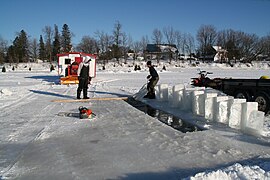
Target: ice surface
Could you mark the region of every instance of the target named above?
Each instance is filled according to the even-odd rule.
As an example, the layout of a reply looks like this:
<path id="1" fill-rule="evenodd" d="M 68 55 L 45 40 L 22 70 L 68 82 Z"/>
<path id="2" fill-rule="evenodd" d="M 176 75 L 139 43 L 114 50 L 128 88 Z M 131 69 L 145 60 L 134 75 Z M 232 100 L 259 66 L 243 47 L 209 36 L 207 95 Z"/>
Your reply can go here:
<path id="1" fill-rule="evenodd" d="M 184 134 L 173 129 L 122 101 L 93 101 L 89 103 L 54 103 L 50 100 L 72 98 L 76 96 L 77 85 L 64 86 L 52 83 L 57 82 L 57 72 L 49 72 L 49 63 L 42 67 L 43 63 L 32 65 L 32 72 L 25 71 L 14 72 L 7 66 L 7 73 L 1 73 L 0 80 L 0 89 L 6 88 L 12 91 L 12 96 L 2 95 L 0 99 L 0 144 L 1 148 L 0 179 L 136 179 L 214 179 L 270 179 L 269 146 L 270 141 L 269 116 L 265 116 L 265 122 L 263 130 L 266 137 L 260 138 L 246 135 L 230 128 L 224 128 L 217 123 L 205 121 L 203 117 L 199 117 L 191 113 L 191 107 L 188 112 L 169 107 L 167 102 L 145 99 L 141 99 L 153 106 L 164 110 L 192 122 L 200 123 L 209 130 Z M 142 86 L 148 73 L 148 69 L 135 72 L 125 64 L 114 67 L 113 64 L 108 64 L 105 71 L 99 70 L 88 91 L 90 97 L 109 97 L 130 96 L 138 92 Z M 269 65 L 266 70 L 251 67 L 247 70 L 235 67 L 228 67 L 224 64 L 199 64 L 206 70 L 212 71 L 217 77 L 221 76 L 256 78 L 263 74 L 269 74 Z M 190 77 L 197 75 L 194 68 L 184 64 L 185 68 L 178 68 L 166 65 L 168 71 L 160 72 L 160 83 L 176 84 L 190 82 Z M 60 112 L 77 112 L 80 105 L 90 107 L 97 116 L 91 120 L 81 120 L 75 117 L 63 117 L 56 115 Z M 262 112 L 251 111 L 245 131 L 249 130 L 249 126 L 253 126 L 259 129 L 263 124 L 252 124 L 258 119 L 262 119 Z"/>

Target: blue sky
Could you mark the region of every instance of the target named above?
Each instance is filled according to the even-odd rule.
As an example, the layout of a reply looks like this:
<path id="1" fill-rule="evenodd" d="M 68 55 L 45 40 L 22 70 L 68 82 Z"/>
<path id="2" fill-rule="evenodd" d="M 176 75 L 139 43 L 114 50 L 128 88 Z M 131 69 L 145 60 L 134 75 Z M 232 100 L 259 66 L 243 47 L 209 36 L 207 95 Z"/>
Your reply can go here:
<path id="1" fill-rule="evenodd" d="M 270 34 L 270 0 L 165 0 L 96 0 L 94 1 L 88 0 L 0 0 L 0 37 L 11 42 L 16 38 L 16 32 L 20 32 L 23 29 L 30 37 L 39 39 L 39 35 L 43 35 L 42 30 L 45 26 L 49 26 L 54 27 L 54 24 L 58 25 L 59 31 L 61 32 L 63 24 L 67 23 L 71 31 L 75 35 L 72 39 L 73 44 L 77 44 L 83 36 L 88 35 L 94 37 L 94 33 L 98 30 L 112 35 L 114 25 L 118 20 L 122 25 L 122 29 L 127 35 L 131 35 L 134 41 L 138 40 L 147 35 L 150 41 L 154 29 L 157 28 L 161 30 L 165 27 L 171 27 L 183 33 L 190 33 L 195 36 L 198 30 L 201 25 L 214 25 L 218 30 L 230 29 L 239 30 L 248 33 L 254 33 L 261 37 Z"/>

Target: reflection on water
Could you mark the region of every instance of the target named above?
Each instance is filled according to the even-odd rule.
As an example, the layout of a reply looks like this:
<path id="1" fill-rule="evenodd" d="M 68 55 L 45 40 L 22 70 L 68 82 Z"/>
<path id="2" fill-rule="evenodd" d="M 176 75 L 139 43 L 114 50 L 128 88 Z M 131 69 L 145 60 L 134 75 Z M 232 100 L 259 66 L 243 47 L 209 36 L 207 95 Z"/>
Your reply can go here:
<path id="1" fill-rule="evenodd" d="M 193 132 L 200 131 L 204 130 L 192 124 L 188 123 L 177 117 L 173 115 L 168 113 L 161 110 L 156 109 L 148 105 L 143 103 L 144 102 L 137 101 L 134 99 L 128 99 L 127 102 L 134 107 L 144 112 L 152 117 L 156 118 L 160 121 L 184 133 L 189 132 Z"/>

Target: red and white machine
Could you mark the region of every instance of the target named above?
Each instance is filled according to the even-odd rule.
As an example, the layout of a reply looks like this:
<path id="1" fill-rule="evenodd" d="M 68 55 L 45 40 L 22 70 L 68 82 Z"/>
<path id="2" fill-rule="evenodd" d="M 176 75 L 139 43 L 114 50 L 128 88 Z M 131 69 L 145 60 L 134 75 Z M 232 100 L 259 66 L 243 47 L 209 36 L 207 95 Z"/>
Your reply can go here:
<path id="1" fill-rule="evenodd" d="M 90 67 L 89 71 L 90 77 L 94 78 L 96 75 L 96 55 L 79 52 L 68 52 L 70 53 L 57 54 L 58 58 L 58 74 L 60 77 L 60 84 L 77 84 L 79 83 L 78 79 L 78 75 L 77 72 L 79 64 L 86 59 L 91 59 L 90 63 Z"/>

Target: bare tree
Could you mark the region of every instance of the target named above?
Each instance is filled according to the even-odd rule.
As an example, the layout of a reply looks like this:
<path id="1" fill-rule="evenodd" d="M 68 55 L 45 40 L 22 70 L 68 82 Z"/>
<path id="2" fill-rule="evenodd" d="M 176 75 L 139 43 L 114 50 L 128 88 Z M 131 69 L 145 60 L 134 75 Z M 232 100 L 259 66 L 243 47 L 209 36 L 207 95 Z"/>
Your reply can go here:
<path id="1" fill-rule="evenodd" d="M 216 43 L 216 39 L 217 35 L 216 28 L 214 26 L 210 25 L 202 25 L 199 29 L 197 33 L 197 38 L 199 46 L 199 50 L 200 50 L 204 58 L 202 59 L 205 60 L 206 55 L 208 55 L 212 53 L 212 46 Z"/>
<path id="2" fill-rule="evenodd" d="M 162 42 L 163 36 L 161 31 L 156 28 L 156 29 L 153 30 L 152 39 L 153 43 L 156 44 L 161 44 Z"/>
<path id="3" fill-rule="evenodd" d="M 119 59 L 121 55 L 120 48 L 120 44 L 121 46 L 122 41 L 121 37 L 123 36 L 122 30 L 122 26 L 119 21 L 115 21 L 117 22 L 115 23 L 113 33 L 114 43 L 112 48 L 114 57 L 114 59 L 115 57 L 119 65 Z"/>
<path id="4" fill-rule="evenodd" d="M 175 34 L 175 40 L 176 46 L 180 54 L 180 52 L 182 39 L 182 35 L 180 31 L 176 31 Z"/>
<path id="5" fill-rule="evenodd" d="M 142 42 L 136 41 L 135 41 L 132 46 L 134 53 L 134 58 L 133 56 L 134 63 L 135 65 L 135 60 L 137 59 L 138 55 L 139 52 L 143 50 L 141 43 Z"/>
<path id="6" fill-rule="evenodd" d="M 77 49 L 80 51 L 87 53 L 95 53 L 96 51 L 96 44 L 97 44 L 95 39 L 89 36 L 83 36 L 81 42 L 78 44 Z"/>
<path id="7" fill-rule="evenodd" d="M 227 51 L 227 56 L 229 65 L 231 62 L 231 60 L 235 60 L 240 59 L 240 52 L 239 47 L 240 37 L 238 37 L 239 32 L 237 32 L 231 29 L 227 30 L 225 30 L 225 33 L 224 38 L 226 38 L 226 42 L 225 46 L 224 46 Z"/>
<path id="8" fill-rule="evenodd" d="M 217 45 L 223 47 L 224 48 L 225 47 L 228 40 L 228 34 L 226 30 L 221 30 L 223 31 L 219 31 L 217 34 Z"/>
<path id="9" fill-rule="evenodd" d="M 270 56 L 270 35 L 268 35 L 266 36 L 261 38 L 260 41 L 260 45 L 262 49 L 262 54 L 263 58 L 268 58 L 269 60 Z"/>
<path id="10" fill-rule="evenodd" d="M 142 37 L 140 42 L 143 50 L 145 50 L 147 45 L 148 43 L 149 45 L 149 41 L 148 36 L 144 36 Z"/>
<path id="11" fill-rule="evenodd" d="M 132 48 L 133 46 L 133 39 L 131 35 L 129 34 L 127 42 L 129 48 Z"/>
<path id="12" fill-rule="evenodd" d="M 195 48 L 195 41 L 193 36 L 189 33 L 185 35 L 186 39 L 185 48 L 187 52 L 187 53 L 189 56 L 190 58 L 190 60 L 191 62 L 192 54 L 194 54 Z"/>
<path id="13" fill-rule="evenodd" d="M 51 63 L 52 59 L 52 40 L 54 32 L 53 31 L 51 27 L 49 26 L 45 26 L 43 30 L 42 30 L 45 35 L 44 38 L 45 36 L 45 46 L 47 57 Z"/>
<path id="14" fill-rule="evenodd" d="M 7 54 L 8 41 L 4 40 L 0 35 L 0 64 L 4 63 L 5 61 L 5 57 Z"/>
<path id="15" fill-rule="evenodd" d="M 149 40 L 147 34 L 145 37 L 144 35 L 141 39 L 140 44 L 143 51 L 143 53 L 144 51 L 145 52 L 147 45 L 148 43 L 149 45 Z M 146 58 L 146 54 L 144 53 L 144 58 L 145 60 Z"/>
<path id="16" fill-rule="evenodd" d="M 114 39 L 114 43 L 119 46 L 121 44 L 121 40 L 122 32 L 121 33 L 122 29 L 122 26 L 119 21 L 116 21 L 116 22 L 114 26 L 113 35 Z"/>
<path id="17" fill-rule="evenodd" d="M 181 55 L 184 55 L 185 57 L 186 53 L 186 42 L 187 44 L 186 40 L 187 42 L 186 33 L 185 33 L 181 35 L 183 36 L 182 37 L 180 43 L 181 41 L 180 51 L 181 49 Z"/>
<path id="18" fill-rule="evenodd" d="M 217 36 L 217 44 L 220 46 L 224 47 L 227 51 L 227 55 L 229 62 L 233 59 L 236 61 L 238 58 L 238 60 L 242 59 L 246 62 L 250 62 L 258 57 L 258 55 L 262 54 L 264 46 L 259 42 L 261 42 L 258 36 L 254 34 L 248 34 L 244 32 L 240 31 L 235 31 L 231 29 L 227 30 L 224 30 L 219 32 Z"/>
<path id="19" fill-rule="evenodd" d="M 171 44 L 175 44 L 175 32 L 173 28 L 174 27 L 165 27 L 164 29 L 163 27 L 163 32 L 168 44 L 173 45 Z"/>
<path id="20" fill-rule="evenodd" d="M 173 28 L 174 27 L 169 26 L 171 27 L 167 27 L 163 28 L 163 32 L 168 44 L 171 45 L 175 45 L 176 39 L 176 33 Z M 170 64 L 171 62 L 173 57 L 173 53 L 170 48 Z"/>
<path id="21" fill-rule="evenodd" d="M 120 48 L 121 52 L 120 53 L 122 57 L 123 55 L 124 59 L 124 63 L 127 64 L 127 55 L 129 48 L 129 41 L 128 43 L 129 39 L 127 35 L 126 34 L 126 33 L 123 32 L 122 35 L 122 47 Z"/>
<path id="22" fill-rule="evenodd" d="M 39 47 L 38 46 L 37 39 L 35 38 L 31 40 L 30 39 L 29 46 L 29 51 L 30 59 L 31 57 L 32 61 L 37 62 L 38 56 L 38 54 L 39 50 L 38 52 Z"/>
<path id="23" fill-rule="evenodd" d="M 113 42 L 113 37 L 102 31 L 100 32 L 101 31 L 96 31 L 95 34 L 96 37 L 98 42 L 99 50 L 100 53 L 103 53 L 108 51 L 110 46 L 112 46 Z"/>
<path id="24" fill-rule="evenodd" d="M 96 30 L 95 35 L 97 38 L 98 48 L 99 46 L 98 54 L 100 59 L 104 59 L 103 60 L 104 68 L 107 61 L 112 58 L 112 51 L 113 37 L 102 31 L 97 31 Z"/>
<path id="25" fill-rule="evenodd" d="M 258 46 L 259 39 L 257 35 L 253 34 L 249 34 L 245 33 L 241 32 L 243 33 L 239 33 L 240 39 L 239 47 L 240 51 L 240 55 L 241 55 L 245 63 L 246 62 L 251 62 L 252 60 L 256 60 L 257 56 L 262 52 L 262 49 L 260 49 L 260 46 Z"/>

